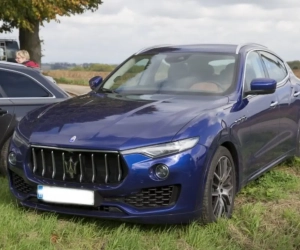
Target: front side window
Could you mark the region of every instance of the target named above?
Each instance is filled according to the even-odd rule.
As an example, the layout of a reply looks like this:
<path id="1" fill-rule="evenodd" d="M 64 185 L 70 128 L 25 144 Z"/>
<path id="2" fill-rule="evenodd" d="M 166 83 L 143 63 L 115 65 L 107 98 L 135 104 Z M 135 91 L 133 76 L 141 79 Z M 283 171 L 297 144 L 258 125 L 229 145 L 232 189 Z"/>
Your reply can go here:
<path id="1" fill-rule="evenodd" d="M 0 89 L 2 93 L 3 97 L 17 98 L 38 97 L 47 97 L 51 96 L 42 86 L 32 79 L 24 74 L 12 72 L 10 71 L 0 70 Z"/>
<path id="2" fill-rule="evenodd" d="M 235 54 L 201 53 L 190 52 L 186 53 L 173 52 L 169 53 L 147 54 L 134 56 L 128 60 L 104 82 L 102 89 L 109 89 L 118 93 L 137 93 L 141 94 L 158 93 L 164 93 L 171 92 L 176 94 L 185 93 L 198 93 L 216 95 L 223 95 L 227 94 L 231 91 L 233 91 L 236 61 L 237 59 Z"/>
<path id="3" fill-rule="evenodd" d="M 247 57 L 246 64 L 245 72 L 244 91 L 246 92 L 251 90 L 251 86 L 250 86 L 253 79 L 260 78 L 265 78 L 265 75 L 263 67 L 260 56 L 259 55 L 257 52 L 250 52 Z"/>
<path id="4" fill-rule="evenodd" d="M 285 67 L 283 62 L 277 57 L 269 53 L 265 52 L 261 52 L 261 56 L 263 61 L 265 65 L 270 78 L 276 80 L 277 82 L 281 82 L 287 75 L 287 71 Z"/>

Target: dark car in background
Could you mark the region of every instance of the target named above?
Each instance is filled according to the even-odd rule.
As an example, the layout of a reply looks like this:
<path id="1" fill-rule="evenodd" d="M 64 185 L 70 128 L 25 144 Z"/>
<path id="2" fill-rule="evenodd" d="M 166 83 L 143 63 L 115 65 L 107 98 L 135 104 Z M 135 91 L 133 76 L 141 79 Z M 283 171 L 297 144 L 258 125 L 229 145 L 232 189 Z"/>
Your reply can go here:
<path id="1" fill-rule="evenodd" d="M 22 119 L 16 129 L 8 151 L 10 189 L 22 206 L 42 210 L 77 215 L 133 221 L 144 223 L 184 223 L 196 220 L 206 223 L 215 221 L 221 217 L 230 217 L 233 211 L 235 195 L 243 186 L 286 159 L 299 153 L 300 83 L 286 63 L 275 53 L 264 46 L 256 44 L 202 44 L 198 45 L 161 46 L 145 49 L 131 56 L 108 76 L 102 83 L 99 77 L 92 80 L 94 91 L 32 112 Z"/>
<path id="2" fill-rule="evenodd" d="M 28 112 L 45 105 L 59 102 L 69 98 L 69 95 L 58 87 L 55 83 L 38 71 L 16 63 L 2 62 L 0 61 L 0 139 L 0 173 L 5 174 L 7 166 L 7 152 L 10 139 L 17 124 Z"/>

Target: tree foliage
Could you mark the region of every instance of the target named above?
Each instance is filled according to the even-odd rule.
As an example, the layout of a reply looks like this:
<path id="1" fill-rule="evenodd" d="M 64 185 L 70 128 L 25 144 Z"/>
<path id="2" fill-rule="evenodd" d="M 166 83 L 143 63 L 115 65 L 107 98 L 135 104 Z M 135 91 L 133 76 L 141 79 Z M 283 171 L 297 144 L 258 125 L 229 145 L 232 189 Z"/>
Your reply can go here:
<path id="1" fill-rule="evenodd" d="M 100 4 L 102 4 L 102 0 L 0 0 L 0 22 L 0 33 L 6 32 L 10 32 L 15 28 L 19 28 L 19 36 L 20 48 L 28 51 L 32 59 L 38 63 L 41 63 L 41 42 L 39 36 L 39 27 L 45 22 L 49 22 L 53 20 L 59 21 L 59 16 L 70 16 L 74 14 L 80 14 L 88 10 L 92 11 L 92 12 L 97 10 Z"/>
<path id="2" fill-rule="evenodd" d="M 35 23 L 43 24 L 43 22 L 48 22 L 52 20 L 59 21 L 58 16 L 70 16 L 74 14 L 81 14 L 87 10 L 96 11 L 101 3 L 102 5 L 102 0 L 0 0 L 0 20 L 4 22 L 0 28 L 0 32 L 10 32 L 14 28 L 21 28 L 26 29 L 32 31 L 34 27 Z"/>

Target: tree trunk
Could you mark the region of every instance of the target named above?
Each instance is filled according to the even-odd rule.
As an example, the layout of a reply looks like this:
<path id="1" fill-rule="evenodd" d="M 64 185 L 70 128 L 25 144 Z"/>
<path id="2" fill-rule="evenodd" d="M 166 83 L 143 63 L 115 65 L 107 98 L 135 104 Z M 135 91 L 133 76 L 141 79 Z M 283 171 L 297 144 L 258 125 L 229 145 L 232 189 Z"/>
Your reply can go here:
<path id="1" fill-rule="evenodd" d="M 39 36 L 39 22 L 34 22 L 33 25 L 33 32 L 27 29 L 21 28 L 19 28 L 19 36 L 20 48 L 21 50 L 25 50 L 29 51 L 30 59 L 40 64 L 41 66 L 41 42 Z"/>

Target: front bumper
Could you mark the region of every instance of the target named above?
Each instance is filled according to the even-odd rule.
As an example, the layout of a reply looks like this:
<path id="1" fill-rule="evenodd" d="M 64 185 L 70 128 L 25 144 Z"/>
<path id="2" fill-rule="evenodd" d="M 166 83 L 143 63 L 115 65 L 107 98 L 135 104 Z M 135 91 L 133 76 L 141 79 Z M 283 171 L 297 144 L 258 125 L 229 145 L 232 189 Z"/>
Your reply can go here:
<path id="1" fill-rule="evenodd" d="M 201 145 L 197 145 L 192 149 L 178 154 L 157 159 L 151 159 L 143 157 L 140 155 L 130 155 L 123 157 L 128 167 L 128 174 L 124 180 L 118 185 L 111 185 L 107 184 L 103 185 L 71 183 L 64 181 L 59 181 L 41 177 L 33 174 L 26 157 L 21 156 L 22 154 L 19 148 L 14 148 L 13 142 L 11 148 L 18 156 L 18 162 L 16 166 L 9 166 L 9 176 L 10 190 L 19 201 L 21 205 L 39 210 L 48 211 L 66 214 L 100 218 L 115 219 L 123 221 L 129 221 L 141 223 L 158 224 L 187 223 L 198 218 L 201 213 L 201 207 L 206 171 L 205 165 L 206 157 L 206 148 Z M 98 195 L 102 197 L 101 203 L 94 206 L 85 206 L 58 204 L 43 202 L 37 198 L 37 185 L 43 185 L 94 190 Z M 159 163 L 166 164 L 170 170 L 169 176 L 166 180 L 160 181 L 151 178 L 151 166 Z"/>

